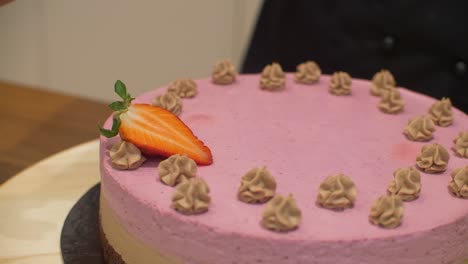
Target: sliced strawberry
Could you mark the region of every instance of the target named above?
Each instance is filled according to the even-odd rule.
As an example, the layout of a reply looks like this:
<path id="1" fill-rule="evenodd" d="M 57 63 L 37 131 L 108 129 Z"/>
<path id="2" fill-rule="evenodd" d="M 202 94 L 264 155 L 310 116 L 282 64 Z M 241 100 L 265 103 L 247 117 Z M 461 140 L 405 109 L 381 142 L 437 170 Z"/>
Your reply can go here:
<path id="1" fill-rule="evenodd" d="M 203 165 L 209 165 L 213 161 L 210 149 L 206 146 L 193 133 L 179 118 L 169 111 L 158 107 L 146 104 L 133 104 L 128 107 L 128 110 L 120 115 L 121 124 L 119 129 L 119 133 L 121 138 L 134 144 L 144 153 L 150 155 L 156 155 L 169 156 L 175 154 L 186 154 L 198 164 Z"/>
<path id="2" fill-rule="evenodd" d="M 210 149 L 194 135 L 192 131 L 174 114 L 162 108 L 146 104 L 131 104 L 133 98 L 128 94 L 125 86 L 121 81 L 117 81 L 115 85 L 115 92 L 124 100 L 111 103 L 109 107 L 115 111 L 114 115 L 112 129 L 108 129 L 100 128 L 100 133 L 106 137 L 113 137 L 119 134 L 122 139 L 130 142 L 137 146 L 142 152 L 148 155 L 161 155 L 167 157 L 174 154 L 186 154 L 199 165 L 207 165 L 212 164 L 213 160 Z"/>

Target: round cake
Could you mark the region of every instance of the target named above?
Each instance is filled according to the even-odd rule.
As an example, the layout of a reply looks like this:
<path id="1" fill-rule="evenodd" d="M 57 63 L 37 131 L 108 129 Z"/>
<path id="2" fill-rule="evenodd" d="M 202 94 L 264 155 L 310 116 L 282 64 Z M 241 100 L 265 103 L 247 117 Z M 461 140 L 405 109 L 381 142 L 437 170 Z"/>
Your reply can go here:
<path id="1" fill-rule="evenodd" d="M 201 213 L 189 214 L 182 213 L 174 207 L 173 201 L 176 188 L 161 181 L 158 165 L 168 157 L 148 157 L 137 169 L 125 170 L 114 167 L 108 151 L 120 141 L 119 136 L 108 138 L 100 136 L 101 193 L 100 219 L 104 252 L 108 263 L 241 263 L 349 263 L 398 264 L 421 263 L 429 264 L 450 263 L 461 263 L 468 258 L 468 200 L 453 193 L 448 186 L 453 179 L 454 172 L 468 166 L 468 159 L 454 153 L 454 141 L 460 133 L 468 131 L 468 117 L 462 112 L 452 107 L 453 121 L 447 126 L 434 126 L 431 138 L 424 141 L 411 140 L 405 130 L 413 118 L 426 115 L 437 100 L 399 87 L 399 95 L 404 102 L 404 108 L 392 115 L 379 108 L 382 98 L 371 95 L 372 82 L 366 80 L 352 79 L 349 93 L 339 94 L 331 92 L 334 81 L 326 74 L 310 85 L 297 82 L 293 74 L 287 73 L 279 90 L 262 89 L 261 75 L 238 75 L 231 84 L 217 84 L 210 78 L 195 80 L 196 94 L 191 98 L 182 98 L 178 116 L 211 151 L 214 162 L 209 165 L 198 165 L 195 178 L 202 178 L 209 189 L 209 207 Z M 264 168 L 274 180 L 274 196 L 290 197 L 300 220 L 289 230 L 270 228 L 264 224 L 265 212 L 272 200 L 253 203 L 242 201 L 238 192 L 245 175 L 254 168 Z M 390 228 L 372 221 L 371 216 L 378 198 L 389 194 L 389 186 L 399 168 L 411 168 L 420 176 L 420 190 L 414 200 L 395 203 L 400 205 L 398 223 Z M 318 200 L 328 176 L 343 175 L 353 184 L 354 195 L 345 208 L 329 208 Z M 417 165 L 423 147 L 436 143 L 447 151 L 449 156 L 444 169 L 434 172 Z M 131 104 L 152 104 L 157 97 L 166 93 L 169 87 L 162 87 L 137 97 Z M 103 126 L 109 129 L 112 125 L 112 117 Z"/>

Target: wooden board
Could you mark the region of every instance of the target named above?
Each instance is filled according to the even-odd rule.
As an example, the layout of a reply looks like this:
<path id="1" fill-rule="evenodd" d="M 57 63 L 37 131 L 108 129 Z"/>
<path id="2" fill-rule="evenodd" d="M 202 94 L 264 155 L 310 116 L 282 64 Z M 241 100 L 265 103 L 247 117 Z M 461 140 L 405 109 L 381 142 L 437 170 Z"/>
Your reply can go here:
<path id="1" fill-rule="evenodd" d="M 0 264 L 45 263 L 49 264 L 62 263 L 59 244 L 61 230 L 65 219 L 69 211 L 79 198 L 91 187 L 99 181 L 99 143 L 97 139 L 77 146 L 52 156 L 21 172 L 7 182 L 0 186 Z"/>

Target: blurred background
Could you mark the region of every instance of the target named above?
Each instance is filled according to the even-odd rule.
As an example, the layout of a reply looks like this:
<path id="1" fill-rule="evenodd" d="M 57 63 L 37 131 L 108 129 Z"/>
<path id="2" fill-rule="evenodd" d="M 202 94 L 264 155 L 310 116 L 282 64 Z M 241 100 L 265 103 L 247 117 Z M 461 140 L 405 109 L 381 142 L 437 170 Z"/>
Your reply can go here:
<path id="1" fill-rule="evenodd" d="M 115 99 L 112 86 L 117 78 L 127 83 L 133 94 L 138 94 L 165 84 L 178 78 L 196 78 L 209 76 L 213 65 L 217 60 L 227 58 L 232 60 L 236 66 L 241 64 L 262 0 L 232 0 L 164 1 L 142 0 L 137 1 L 119 0 L 85 0 L 75 1 L 49 0 L 43 1 L 17 0 L 0 7 L 0 80 L 30 85 L 36 88 L 47 89 L 108 102 Z"/>

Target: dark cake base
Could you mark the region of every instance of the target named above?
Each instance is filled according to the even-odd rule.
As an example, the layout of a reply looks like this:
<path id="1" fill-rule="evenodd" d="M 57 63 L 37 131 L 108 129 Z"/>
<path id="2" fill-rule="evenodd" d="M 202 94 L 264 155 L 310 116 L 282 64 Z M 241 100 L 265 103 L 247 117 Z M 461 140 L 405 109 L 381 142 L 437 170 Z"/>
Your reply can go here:
<path id="1" fill-rule="evenodd" d="M 105 264 L 103 252 L 101 246 L 101 241 L 99 217 L 99 209 L 100 183 L 94 186 L 82 196 L 69 212 L 62 228 L 60 242 L 62 257 L 65 264 L 81 264 L 85 263 L 90 264 Z M 122 262 L 114 262 L 117 263 L 124 263 Z"/>
<path id="2" fill-rule="evenodd" d="M 126 264 L 126 262 L 122 259 L 121 255 L 117 252 L 115 250 L 109 243 L 101 227 L 100 222 L 99 224 L 99 230 L 102 247 L 104 262 L 108 264 Z"/>

